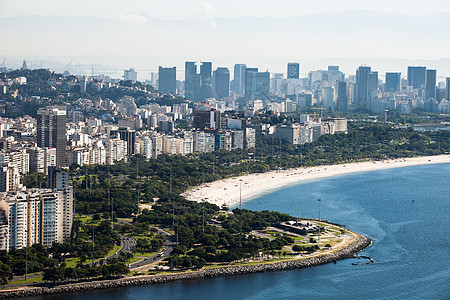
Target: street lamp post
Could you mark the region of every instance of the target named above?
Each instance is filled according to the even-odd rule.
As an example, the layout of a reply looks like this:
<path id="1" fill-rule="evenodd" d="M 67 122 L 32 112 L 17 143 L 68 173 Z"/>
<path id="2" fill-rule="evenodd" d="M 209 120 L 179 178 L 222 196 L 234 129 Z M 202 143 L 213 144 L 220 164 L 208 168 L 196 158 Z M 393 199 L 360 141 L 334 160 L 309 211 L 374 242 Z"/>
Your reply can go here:
<path id="1" fill-rule="evenodd" d="M 240 197 L 240 209 L 242 209 L 242 179 L 240 179 L 240 195 L 239 193 Z"/>
<path id="2" fill-rule="evenodd" d="M 319 215 L 319 221 L 318 236 L 318 240 L 320 240 L 320 225 L 321 227 L 320 222 L 320 205 L 321 199 L 316 200 L 318 201 Z"/>

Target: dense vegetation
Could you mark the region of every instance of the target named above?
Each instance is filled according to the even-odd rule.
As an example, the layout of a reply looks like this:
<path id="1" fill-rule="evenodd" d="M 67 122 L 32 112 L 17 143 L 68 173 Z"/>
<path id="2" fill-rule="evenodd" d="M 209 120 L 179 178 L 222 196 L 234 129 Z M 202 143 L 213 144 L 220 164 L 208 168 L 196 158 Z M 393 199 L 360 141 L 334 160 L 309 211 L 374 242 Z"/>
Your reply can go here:
<path id="1" fill-rule="evenodd" d="M 293 218 L 283 213 L 265 211 L 259 212 L 235 209 L 232 214 L 226 213 L 221 213 L 219 208 L 215 204 L 190 202 L 177 195 L 160 199 L 154 206 L 152 210 L 145 210 L 135 219 L 135 223 L 142 224 L 159 224 L 174 228 L 176 238 L 178 243 L 169 258 L 169 262 L 172 266 L 182 268 L 201 267 L 210 262 L 229 262 L 257 256 L 262 252 L 273 254 L 284 246 L 295 242 L 289 237 L 278 237 L 273 240 L 247 235 L 253 230 L 259 230 L 286 220 L 290 220 Z"/>
<path id="2" fill-rule="evenodd" d="M 92 265 L 77 265 L 75 268 L 69 267 L 68 268 L 63 265 L 50 267 L 45 269 L 43 273 L 43 280 L 46 281 L 55 282 L 71 280 L 77 280 L 81 279 L 101 277 L 102 278 L 110 278 L 116 276 L 127 274 L 130 271 L 126 265 L 126 259 L 123 255 L 118 259 L 109 259 L 105 265 L 102 260 L 99 265 L 90 266 Z"/>
<path id="3" fill-rule="evenodd" d="M 317 141 L 299 146 L 276 138 L 267 138 L 257 137 L 256 149 L 227 151 L 216 151 L 212 153 L 194 153 L 186 156 L 162 155 L 155 159 L 146 160 L 140 156 L 131 157 L 127 163 L 119 162 L 109 167 L 98 165 L 80 167 L 75 165 L 71 166 L 70 170 L 77 200 L 76 211 L 87 214 L 111 211 L 111 202 L 118 217 L 129 217 L 137 213 L 138 198 L 140 202 L 152 202 L 154 198 L 163 198 L 171 194 L 179 194 L 191 187 L 223 178 L 249 173 L 262 172 L 277 169 L 340 163 L 368 159 L 379 159 L 428 155 L 437 155 L 450 151 L 450 131 L 424 132 L 394 127 L 388 124 L 362 122 L 349 124 L 348 134 L 323 135 Z M 110 199 L 108 195 L 107 185 L 110 185 Z"/>

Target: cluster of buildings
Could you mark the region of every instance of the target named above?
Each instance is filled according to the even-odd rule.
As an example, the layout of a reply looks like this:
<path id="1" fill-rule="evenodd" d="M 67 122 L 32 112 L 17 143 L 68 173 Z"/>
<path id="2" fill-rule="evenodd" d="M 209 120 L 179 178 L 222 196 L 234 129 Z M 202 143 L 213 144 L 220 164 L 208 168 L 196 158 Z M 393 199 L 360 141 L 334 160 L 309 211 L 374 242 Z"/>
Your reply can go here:
<path id="1" fill-rule="evenodd" d="M 324 119 L 320 118 L 314 119 L 307 115 L 300 115 L 300 122 L 282 125 L 268 126 L 266 132 L 275 137 L 286 140 L 295 145 L 303 144 L 312 142 L 318 139 L 321 135 L 328 134 L 347 133 L 347 120 L 343 118 L 326 118 Z"/>
<path id="2" fill-rule="evenodd" d="M 316 105 L 332 110 L 341 111 L 346 111 L 351 107 L 361 107 L 377 113 L 387 110 L 396 109 L 404 113 L 409 113 L 416 108 L 431 112 L 450 112 L 450 78 L 446 78 L 444 82 L 437 82 L 437 71 L 420 66 L 409 66 L 405 78 L 399 72 L 386 72 L 383 76 L 368 66 L 360 66 L 356 71 L 356 75 L 347 75 L 340 71 L 338 66 L 329 66 L 327 70 L 310 71 L 306 77 L 300 77 L 300 63 L 287 63 L 287 74 L 279 73 L 261 72 L 256 68 L 248 67 L 244 64 L 234 64 L 233 80 L 227 67 L 218 67 L 213 73 L 212 62 L 201 62 L 197 73 L 197 64 L 193 62 L 185 62 L 185 81 L 176 80 L 176 67 L 166 68 L 160 67 L 158 73 L 152 74 L 152 84 L 162 92 L 183 95 L 189 100 L 196 101 L 204 101 L 208 99 L 214 99 L 220 101 L 230 101 L 230 99 L 241 99 L 246 101 L 245 108 L 253 106 L 252 101 L 262 101 L 265 108 L 274 109 L 279 112 L 287 112 L 294 111 L 298 107 L 306 107 Z"/>
<path id="3" fill-rule="evenodd" d="M 36 244 L 51 246 L 55 243 L 64 243 L 70 241 L 74 209 L 73 188 L 69 183 L 69 173 L 61 167 L 66 165 L 66 112 L 56 108 L 38 110 L 38 118 L 35 120 L 29 117 L 14 119 L 1 119 L 0 132 L 0 250 L 18 249 Z M 43 182 L 39 185 L 46 188 L 28 188 L 21 183 L 21 175 L 37 172 L 47 174 L 47 182 Z"/>
<path id="4" fill-rule="evenodd" d="M 34 244 L 41 244 L 49 247 L 56 243 L 64 243 L 70 241 L 73 218 L 73 187 L 69 185 L 69 176 L 68 172 L 62 169 L 54 167 L 49 167 L 48 176 L 47 188 L 38 188 L 28 189 L 22 186 L 5 192 L 0 192 L 0 250 L 20 249 L 24 247 L 28 247 Z"/>

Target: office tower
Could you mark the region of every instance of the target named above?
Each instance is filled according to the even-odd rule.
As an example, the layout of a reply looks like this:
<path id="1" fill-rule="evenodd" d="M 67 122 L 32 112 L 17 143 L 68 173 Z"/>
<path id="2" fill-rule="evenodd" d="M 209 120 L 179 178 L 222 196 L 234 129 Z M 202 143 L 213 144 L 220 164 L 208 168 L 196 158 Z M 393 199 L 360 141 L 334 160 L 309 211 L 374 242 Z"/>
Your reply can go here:
<path id="1" fill-rule="evenodd" d="M 321 93 L 321 103 L 327 110 L 334 111 L 335 109 L 334 96 L 335 98 L 335 89 L 332 87 L 323 87 Z"/>
<path id="2" fill-rule="evenodd" d="M 386 75 L 386 80 L 385 91 L 388 92 L 396 92 L 401 90 L 400 81 L 401 83 L 401 73 L 393 73 L 387 72 Z"/>
<path id="3" fill-rule="evenodd" d="M 423 85 L 425 85 L 426 79 L 426 67 L 414 66 L 408 66 L 407 78 L 408 82 L 408 86 L 412 86 L 415 89 L 419 88 Z"/>
<path id="4" fill-rule="evenodd" d="M 347 84 L 345 81 L 341 81 L 337 83 L 337 99 L 336 110 L 342 112 L 346 112 L 348 109 L 348 105 L 347 88 Z"/>
<path id="5" fill-rule="evenodd" d="M 201 62 L 200 70 L 201 84 L 202 85 L 212 85 L 212 62 Z"/>
<path id="6" fill-rule="evenodd" d="M 425 95 L 425 100 L 432 98 L 436 99 L 436 78 L 437 74 L 436 70 L 426 70 L 426 76 Z"/>
<path id="7" fill-rule="evenodd" d="M 269 99 L 270 87 L 270 72 L 258 72 L 258 68 L 247 68 L 246 71 L 245 97 L 245 98 L 252 100 L 258 99 L 259 100 L 264 100 Z"/>
<path id="8" fill-rule="evenodd" d="M 186 62 L 185 65 L 185 98 L 189 100 L 196 100 L 196 97 L 200 88 L 200 76 L 197 72 L 197 66 L 195 62 Z"/>
<path id="9" fill-rule="evenodd" d="M 258 68 L 246 68 L 245 75 L 245 89 L 244 87 L 245 93 L 245 98 L 247 99 L 251 99 L 252 97 L 253 92 L 252 90 L 255 85 L 256 87 L 256 73 L 258 73 Z"/>
<path id="10" fill-rule="evenodd" d="M 327 77 L 328 77 L 327 80 L 332 83 L 334 83 L 345 80 L 345 75 L 343 72 L 339 71 L 339 66 L 328 66 Z"/>
<path id="11" fill-rule="evenodd" d="M 339 66 L 328 66 L 328 72 L 339 72 Z"/>
<path id="12" fill-rule="evenodd" d="M 176 95 L 176 67 L 169 68 L 165 68 L 160 66 L 158 76 L 159 74 L 159 81 L 158 90 L 163 93 L 171 93 L 172 95 Z"/>
<path id="13" fill-rule="evenodd" d="M 135 154 L 135 148 L 136 134 L 135 130 L 124 129 L 121 129 L 117 130 L 111 130 L 110 133 L 110 137 L 114 138 L 118 137 L 120 140 L 128 142 L 127 143 L 127 154 L 130 155 Z"/>
<path id="14" fill-rule="evenodd" d="M 214 72 L 214 89 L 219 99 L 226 98 L 224 97 L 229 97 L 230 80 L 230 76 L 228 68 L 224 67 L 218 67 Z"/>
<path id="15" fill-rule="evenodd" d="M 355 105 L 358 106 L 364 106 L 368 103 L 369 97 L 369 75 L 371 72 L 371 68 L 369 67 L 364 66 L 360 66 L 356 72 L 356 98 Z"/>
<path id="16" fill-rule="evenodd" d="M 373 71 L 369 73 L 369 83 L 368 88 L 369 98 L 371 93 L 378 90 L 379 81 L 378 80 L 378 73 L 377 71 Z"/>
<path id="17" fill-rule="evenodd" d="M 66 111 L 62 109 L 54 107 L 48 107 L 37 110 L 37 146 L 42 148 L 45 147 L 52 147 L 56 148 L 56 166 L 61 167 L 67 165 L 66 152 Z"/>
<path id="18" fill-rule="evenodd" d="M 196 110 L 194 113 L 194 120 L 193 127 L 199 129 L 220 129 L 221 127 L 221 116 L 219 111 L 213 110 L 206 111 Z"/>
<path id="19" fill-rule="evenodd" d="M 136 82 L 137 80 L 137 73 L 134 68 L 131 68 L 127 70 L 124 70 L 124 79 L 125 81 L 129 81 Z"/>
<path id="20" fill-rule="evenodd" d="M 450 77 L 447 77 L 446 80 L 446 99 L 449 100 L 450 100 Z"/>
<path id="21" fill-rule="evenodd" d="M 246 65 L 244 64 L 235 64 L 234 67 L 234 75 L 233 86 L 232 88 L 235 93 L 240 94 L 244 94 L 245 88 Z"/>
<path id="22" fill-rule="evenodd" d="M 299 63 L 288 63 L 287 66 L 287 78 L 290 79 L 299 79 L 300 71 L 300 67 Z"/>

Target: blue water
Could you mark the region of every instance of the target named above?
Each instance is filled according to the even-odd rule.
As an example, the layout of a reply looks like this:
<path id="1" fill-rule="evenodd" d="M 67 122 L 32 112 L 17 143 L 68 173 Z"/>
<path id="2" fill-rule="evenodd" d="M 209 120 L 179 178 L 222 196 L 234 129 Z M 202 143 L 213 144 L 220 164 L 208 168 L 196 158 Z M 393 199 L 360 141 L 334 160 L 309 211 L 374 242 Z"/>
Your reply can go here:
<path id="1" fill-rule="evenodd" d="M 329 264 L 305 269 L 222 278 L 182 282 L 158 285 L 133 287 L 114 290 L 61 296 L 36 297 L 35 299 L 64 299 L 68 300 L 93 299 L 173 299 L 336 299 L 450 299 L 450 163 L 365 172 L 307 182 L 281 189 L 243 204 L 243 208 L 258 210 L 275 210 L 303 217 L 318 217 L 318 198 L 322 199 L 321 204 L 321 218 L 340 223 L 371 238 L 374 244 L 360 254 L 374 258 L 376 262 L 370 265 L 351 265 L 351 260 L 343 260 L 335 264 Z"/>

